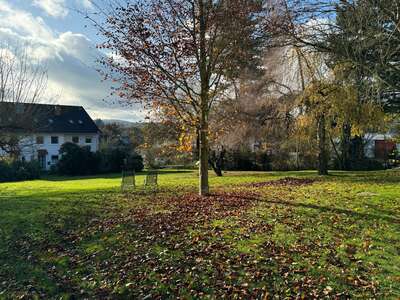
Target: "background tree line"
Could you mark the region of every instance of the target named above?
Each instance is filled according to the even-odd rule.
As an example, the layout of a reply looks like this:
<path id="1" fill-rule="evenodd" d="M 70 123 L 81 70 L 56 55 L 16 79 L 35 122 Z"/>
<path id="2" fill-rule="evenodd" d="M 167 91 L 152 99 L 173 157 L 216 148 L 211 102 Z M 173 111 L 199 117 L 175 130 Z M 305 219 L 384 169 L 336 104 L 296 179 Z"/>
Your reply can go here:
<path id="1" fill-rule="evenodd" d="M 109 7 L 96 15 L 87 15 L 106 40 L 99 47 L 116 54 L 103 60 L 105 77 L 112 76 L 120 85 L 116 87 L 123 102 L 140 102 L 146 105 L 158 120 L 174 124 L 177 129 L 181 148 L 197 153 L 200 163 L 200 194 L 208 194 L 207 172 L 210 164 L 219 175 L 227 151 L 264 149 L 271 158 L 271 168 L 286 168 L 279 156 L 286 156 L 286 161 L 293 160 L 298 168 L 317 166 L 320 174 L 326 174 L 333 158 L 340 169 L 350 169 L 365 158 L 362 151 L 354 151 L 356 138 L 363 139 L 365 133 L 381 130 L 388 112 L 398 112 L 398 13 L 398 1 L 381 1 L 367 0 L 347 1 L 323 0 L 311 1 L 289 0 L 220 0 L 216 1 L 196 0 L 151 0 L 144 3 L 127 1 L 117 4 L 107 1 L 93 1 Z"/>
<path id="2" fill-rule="evenodd" d="M 344 170 L 353 169 L 367 164 L 363 149 L 366 133 L 386 130 L 395 122 L 399 108 L 398 76 L 399 54 L 398 1 L 351 0 L 323 0 L 311 1 L 289 0 L 150 0 L 146 2 L 97 0 L 93 2 L 96 12 L 85 14 L 104 38 L 99 48 L 110 54 L 100 59 L 102 75 L 114 81 L 114 96 L 124 103 L 142 103 L 154 121 L 146 127 L 148 134 L 143 136 L 140 145 L 128 145 L 144 152 L 149 165 L 182 160 L 199 159 L 199 191 L 202 196 L 208 193 L 208 170 L 210 166 L 220 175 L 223 168 L 234 168 L 235 163 L 229 162 L 232 153 L 263 153 L 266 168 L 279 169 L 318 167 L 319 174 L 327 174 L 329 166 L 333 165 Z M 118 151 L 124 151 L 125 144 L 119 144 L 118 133 L 110 129 L 109 147 L 103 148 L 104 155 L 111 157 Z M 106 168 L 115 169 L 110 163 Z"/>

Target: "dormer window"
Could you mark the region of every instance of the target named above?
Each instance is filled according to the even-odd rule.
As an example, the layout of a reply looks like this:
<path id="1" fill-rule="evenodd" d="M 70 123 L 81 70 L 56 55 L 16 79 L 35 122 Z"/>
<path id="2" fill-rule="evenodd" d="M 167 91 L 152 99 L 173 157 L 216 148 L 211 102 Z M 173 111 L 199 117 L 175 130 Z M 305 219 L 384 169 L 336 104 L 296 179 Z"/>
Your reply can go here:
<path id="1" fill-rule="evenodd" d="M 71 124 L 74 124 L 74 121 L 73 120 L 69 120 L 70 125 Z"/>
<path id="2" fill-rule="evenodd" d="M 83 123 L 83 121 L 82 120 L 78 120 L 78 122 L 81 126 Z"/>

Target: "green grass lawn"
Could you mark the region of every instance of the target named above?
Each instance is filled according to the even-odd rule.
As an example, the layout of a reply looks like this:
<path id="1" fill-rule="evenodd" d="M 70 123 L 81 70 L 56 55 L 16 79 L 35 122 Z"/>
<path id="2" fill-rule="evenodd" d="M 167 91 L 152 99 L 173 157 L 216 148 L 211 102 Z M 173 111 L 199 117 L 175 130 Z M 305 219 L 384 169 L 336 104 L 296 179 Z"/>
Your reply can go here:
<path id="1" fill-rule="evenodd" d="M 202 199 L 196 196 L 197 173 L 192 171 L 165 171 L 159 175 L 159 190 L 158 194 L 138 192 L 120 193 L 120 175 L 76 178 L 49 177 L 42 180 L 13 183 L 0 183 L 0 299 L 24 297 L 65 299 L 86 298 L 185 298 L 253 298 L 268 299 L 277 296 L 281 298 L 356 298 L 399 299 L 400 293 L 400 171 L 360 172 L 335 172 L 321 179 L 313 171 L 295 172 L 229 172 L 218 178 L 211 175 L 212 196 Z M 144 173 L 136 177 L 139 185 L 144 181 Z M 286 177 L 294 177 L 300 180 L 281 180 Z"/>

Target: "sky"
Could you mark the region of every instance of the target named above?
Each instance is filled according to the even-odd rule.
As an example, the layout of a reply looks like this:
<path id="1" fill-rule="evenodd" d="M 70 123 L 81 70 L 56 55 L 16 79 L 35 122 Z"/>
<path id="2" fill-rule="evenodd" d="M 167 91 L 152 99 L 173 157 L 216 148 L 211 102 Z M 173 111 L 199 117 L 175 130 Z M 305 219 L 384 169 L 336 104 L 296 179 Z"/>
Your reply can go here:
<path id="1" fill-rule="evenodd" d="M 96 58 L 103 54 L 95 47 L 101 40 L 93 26 L 78 12 L 94 10 L 89 0 L 0 0 L 0 41 L 8 45 L 29 45 L 31 49 L 30 54 L 48 70 L 48 76 L 47 97 L 54 99 L 50 101 L 65 105 L 79 105 L 84 107 L 93 118 L 112 119 L 119 119 L 135 122 L 144 120 L 144 112 L 138 107 L 123 107 L 115 103 L 110 95 L 110 83 L 104 82 L 96 70 L 97 65 Z"/>

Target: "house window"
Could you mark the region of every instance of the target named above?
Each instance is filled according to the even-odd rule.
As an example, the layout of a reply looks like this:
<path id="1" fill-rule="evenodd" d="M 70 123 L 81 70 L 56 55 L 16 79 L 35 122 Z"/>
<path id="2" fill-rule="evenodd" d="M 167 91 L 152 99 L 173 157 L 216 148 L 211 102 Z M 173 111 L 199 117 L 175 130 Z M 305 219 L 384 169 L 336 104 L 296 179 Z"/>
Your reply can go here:
<path id="1" fill-rule="evenodd" d="M 57 164 L 59 158 L 58 155 L 52 155 L 51 158 L 51 163 L 53 164 Z"/>
<path id="2" fill-rule="evenodd" d="M 79 137 L 77 136 L 73 136 L 72 138 L 72 142 L 78 144 L 79 142 Z"/>
<path id="3" fill-rule="evenodd" d="M 44 155 L 39 155 L 38 157 L 38 161 L 41 169 L 45 169 L 46 167 L 46 156 Z"/>
<path id="4" fill-rule="evenodd" d="M 42 136 L 37 136 L 36 139 L 36 144 L 44 144 L 44 137 Z"/>
<path id="5" fill-rule="evenodd" d="M 85 142 L 85 143 L 89 144 L 92 143 L 92 138 L 90 137 L 86 137 Z"/>
<path id="6" fill-rule="evenodd" d="M 51 139 L 51 144 L 58 144 L 58 136 L 52 136 Z"/>
<path id="7" fill-rule="evenodd" d="M 43 149 L 39 150 L 38 151 L 38 158 L 37 156 L 41 169 L 46 169 L 46 162 L 47 150 Z"/>

